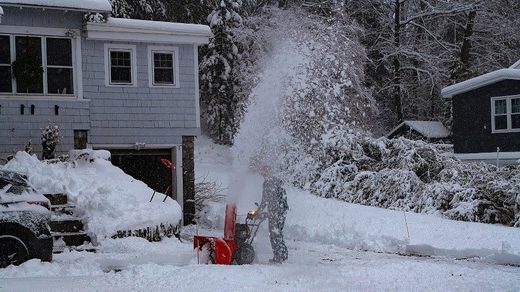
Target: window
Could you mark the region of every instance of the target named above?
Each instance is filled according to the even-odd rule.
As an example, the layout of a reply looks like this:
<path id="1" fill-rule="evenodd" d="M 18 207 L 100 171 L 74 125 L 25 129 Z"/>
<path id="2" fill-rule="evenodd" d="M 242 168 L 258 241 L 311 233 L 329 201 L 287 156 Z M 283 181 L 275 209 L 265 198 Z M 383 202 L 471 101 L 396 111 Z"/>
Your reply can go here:
<path id="1" fill-rule="evenodd" d="M 74 94 L 73 85 L 73 77 L 72 54 L 72 44 L 70 39 L 52 38 L 46 38 L 47 52 L 47 85 L 49 94 Z"/>
<path id="2" fill-rule="evenodd" d="M 177 61 L 178 49 L 175 47 L 149 47 L 149 71 L 150 87 L 178 87 L 178 80 Z"/>
<path id="3" fill-rule="evenodd" d="M 88 144 L 88 130 L 74 130 L 74 149 L 86 149 Z"/>
<path id="4" fill-rule="evenodd" d="M 16 36 L 15 49 L 16 47 L 16 60 L 20 61 L 23 60 L 27 60 L 27 62 L 34 62 L 42 68 L 42 54 L 41 37 Z M 36 74 L 32 73 L 21 79 L 16 77 L 16 93 L 44 93 L 43 86 L 43 74 Z"/>
<path id="5" fill-rule="evenodd" d="M 59 95 L 70 95 L 74 94 L 74 76 L 73 53 L 73 43 L 71 38 L 19 35 L 0 35 L 0 93 L 8 94 Z M 20 74 L 23 76 L 17 78 L 16 74 Z"/>
<path id="6" fill-rule="evenodd" d="M 12 87 L 11 64 L 11 53 L 10 40 L 10 36 L 0 35 L 0 92 L 5 93 L 5 92 L 12 93 Z"/>
<path id="7" fill-rule="evenodd" d="M 105 49 L 107 68 L 106 67 L 107 74 L 107 78 L 106 82 L 107 86 L 132 86 L 136 84 L 135 80 L 136 76 L 135 72 L 136 68 L 135 51 L 135 46 L 127 45 L 118 45 L 106 44 Z"/>
<path id="8" fill-rule="evenodd" d="M 492 99 L 492 128 L 493 132 L 501 132 L 520 131 L 520 96 L 513 96 L 509 97 L 496 97 Z"/>
<path id="9" fill-rule="evenodd" d="M 516 98 L 512 98 L 511 101 L 511 128 L 514 129 L 520 129 L 520 97 Z"/>

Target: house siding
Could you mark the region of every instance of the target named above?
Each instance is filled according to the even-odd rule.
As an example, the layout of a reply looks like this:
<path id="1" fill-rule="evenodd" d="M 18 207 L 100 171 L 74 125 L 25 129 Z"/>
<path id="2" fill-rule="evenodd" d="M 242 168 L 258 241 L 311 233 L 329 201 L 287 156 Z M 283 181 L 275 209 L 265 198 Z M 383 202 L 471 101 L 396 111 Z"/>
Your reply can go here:
<path id="1" fill-rule="evenodd" d="M 81 12 L 47 9 L 37 9 L 27 8 L 19 9 L 19 8 L 3 6 L 4 16 L 0 25 L 11 26 L 43 27 L 54 28 L 81 29 L 82 25 L 83 13 Z"/>
<path id="2" fill-rule="evenodd" d="M 41 154 L 41 130 L 47 126 L 50 121 L 56 123 L 60 129 L 61 142 L 57 148 L 58 153 L 63 153 L 74 147 L 74 130 L 86 130 L 90 129 L 89 112 L 89 101 L 76 99 L 66 100 L 55 100 L 45 97 L 41 97 L 29 99 L 22 97 L 5 95 L 0 97 L 0 158 L 4 158 L 23 149 L 25 144 L 30 140 L 35 153 Z M 82 12 L 63 11 L 48 9 L 16 8 L 3 6 L 4 14 L 0 26 L 14 26 L 48 28 L 81 29 L 82 25 Z M 55 105 L 59 106 L 59 115 L 55 115 Z M 24 115 L 21 114 L 21 105 L 25 105 Z M 35 109 L 34 115 L 31 114 L 31 104 Z M 30 29 L 26 31 L 31 33 Z"/>
<path id="3" fill-rule="evenodd" d="M 88 102 L 68 101 L 25 100 L 21 99 L 6 100 L 2 99 L 0 102 L 0 157 L 3 158 L 14 154 L 18 151 L 23 150 L 24 145 L 30 140 L 35 153 L 41 153 L 41 130 L 49 124 L 49 121 L 55 122 L 60 129 L 61 142 L 56 149 L 60 154 L 73 148 L 74 138 L 74 130 L 90 129 L 89 114 L 89 107 Z M 59 105 L 59 115 L 55 115 L 55 106 Z M 24 115 L 21 115 L 21 105 L 25 105 Z M 31 115 L 31 105 L 35 106 L 34 115 Z"/>
<path id="4" fill-rule="evenodd" d="M 505 80 L 454 96 L 452 101 L 453 109 L 453 131 L 454 153 L 470 153 L 493 152 L 499 147 L 501 152 L 515 152 L 520 151 L 520 133 L 492 133 L 491 116 L 491 97 L 515 95 L 520 94 L 520 81 L 516 80 Z"/>
<path id="5" fill-rule="evenodd" d="M 148 64 L 148 46 L 161 45 L 150 43 L 113 42 L 113 44 L 128 44 L 136 46 L 137 70 L 136 86 L 117 87 L 113 86 L 105 87 L 105 41 L 84 40 L 82 44 L 83 68 L 83 80 L 84 98 L 90 100 L 91 144 L 98 145 L 131 144 L 137 143 L 178 145 L 182 143 L 182 136 L 194 136 L 200 134 L 196 124 L 196 116 L 194 50 L 194 45 L 176 45 L 179 49 L 179 88 L 171 88 L 149 87 Z"/>

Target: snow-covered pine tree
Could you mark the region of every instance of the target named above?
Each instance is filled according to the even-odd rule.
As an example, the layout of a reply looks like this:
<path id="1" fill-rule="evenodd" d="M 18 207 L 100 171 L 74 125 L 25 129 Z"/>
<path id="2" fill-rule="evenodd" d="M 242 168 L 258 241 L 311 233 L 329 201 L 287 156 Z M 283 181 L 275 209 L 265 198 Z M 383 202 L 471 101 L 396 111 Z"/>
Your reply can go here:
<path id="1" fill-rule="evenodd" d="M 216 6 L 207 19 L 210 27 L 213 33 L 200 67 L 201 77 L 201 100 L 202 116 L 205 128 L 211 138 L 217 143 L 227 145 L 232 145 L 234 136 L 238 130 L 239 124 L 245 109 L 244 103 L 235 92 L 238 85 L 234 77 L 234 73 L 237 57 L 239 53 L 237 45 L 235 43 L 235 37 L 232 29 L 238 26 L 242 23 L 242 18 L 237 12 L 240 7 L 240 1 L 234 0 L 217 0 Z"/>
<path id="2" fill-rule="evenodd" d="M 129 18 L 149 20 L 166 20 L 166 10 L 161 0 L 110 0 L 112 5 L 112 16 L 122 18 Z"/>

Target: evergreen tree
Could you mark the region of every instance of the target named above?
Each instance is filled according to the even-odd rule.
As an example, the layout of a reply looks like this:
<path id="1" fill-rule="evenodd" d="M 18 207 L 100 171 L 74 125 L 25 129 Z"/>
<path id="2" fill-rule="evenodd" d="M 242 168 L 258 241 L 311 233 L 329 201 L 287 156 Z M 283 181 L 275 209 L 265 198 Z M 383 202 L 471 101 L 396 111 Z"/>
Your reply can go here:
<path id="1" fill-rule="evenodd" d="M 213 33 L 206 52 L 201 63 L 201 99 L 202 117 L 205 124 L 205 129 L 213 140 L 217 143 L 227 145 L 233 145 L 233 138 L 237 131 L 239 123 L 244 111 L 245 104 L 235 92 L 238 86 L 236 77 L 234 73 L 238 56 L 238 48 L 236 44 L 233 28 L 240 26 L 243 20 L 237 12 L 240 7 L 240 2 L 235 0 L 221 0 L 207 18 L 208 23 Z"/>
<path id="2" fill-rule="evenodd" d="M 128 18 L 148 20 L 159 20 L 164 21 L 168 20 L 166 16 L 166 10 L 164 5 L 161 0 L 149 0 L 145 1 L 139 0 L 111 0 L 112 8 L 112 16 L 120 18 Z"/>

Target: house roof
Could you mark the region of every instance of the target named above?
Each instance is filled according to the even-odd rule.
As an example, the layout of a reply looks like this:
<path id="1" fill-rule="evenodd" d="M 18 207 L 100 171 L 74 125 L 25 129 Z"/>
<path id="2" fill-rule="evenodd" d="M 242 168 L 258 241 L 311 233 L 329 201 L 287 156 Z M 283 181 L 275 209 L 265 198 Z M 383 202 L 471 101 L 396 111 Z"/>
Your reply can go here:
<path id="1" fill-rule="evenodd" d="M 509 69 L 520 69 L 520 60 L 517 61 L 517 62 L 512 65 Z"/>
<path id="2" fill-rule="evenodd" d="M 106 22 L 90 22 L 86 24 L 87 39 L 96 39 L 126 41 L 137 41 L 167 43 L 193 43 L 200 44 L 207 43 L 212 34 L 210 28 L 206 25 L 178 23 L 155 21 L 117 18 L 109 17 Z"/>
<path id="3" fill-rule="evenodd" d="M 24 6 L 42 8 L 53 8 L 67 10 L 92 11 L 95 12 L 111 12 L 112 8 L 110 2 L 107 0 L 1 0 L 0 5 L 9 6 Z"/>
<path id="4" fill-rule="evenodd" d="M 405 120 L 386 135 L 388 137 L 392 136 L 396 131 L 405 125 L 416 131 L 422 135 L 427 138 L 446 138 L 450 136 L 450 134 L 448 130 L 441 122 L 437 121 L 417 121 Z"/>
<path id="5" fill-rule="evenodd" d="M 520 61 L 513 65 L 508 69 L 502 69 L 491 72 L 468 80 L 446 87 L 442 89 L 441 94 L 443 98 L 451 98 L 456 95 L 475 89 L 491 84 L 504 80 L 510 79 L 515 80 L 520 80 Z"/>

